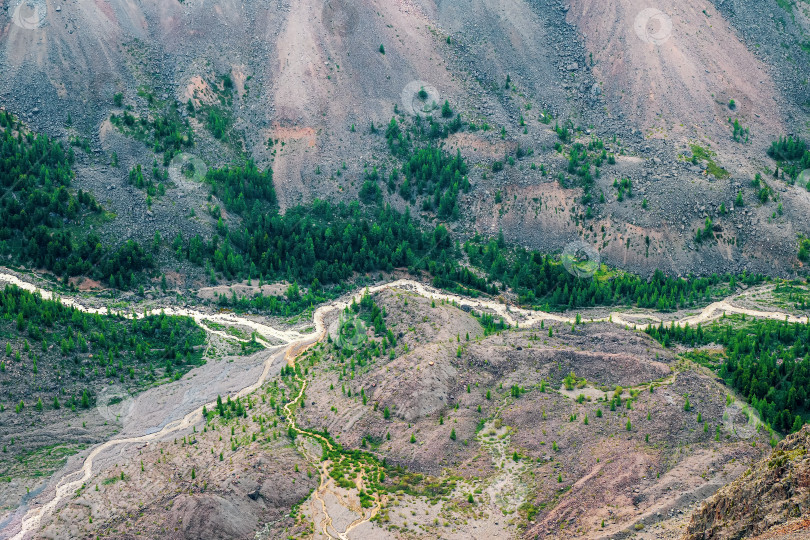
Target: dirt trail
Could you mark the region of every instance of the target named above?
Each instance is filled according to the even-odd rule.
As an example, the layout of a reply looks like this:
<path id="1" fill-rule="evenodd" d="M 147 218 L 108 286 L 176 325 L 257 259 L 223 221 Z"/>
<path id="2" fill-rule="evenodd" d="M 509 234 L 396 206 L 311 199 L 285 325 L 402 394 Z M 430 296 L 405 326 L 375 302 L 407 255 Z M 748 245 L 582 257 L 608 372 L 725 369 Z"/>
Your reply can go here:
<path id="1" fill-rule="evenodd" d="M 325 318 L 328 313 L 342 309 L 359 300 L 364 292 L 374 293 L 391 288 L 409 290 L 430 298 L 453 302 L 461 306 L 492 310 L 510 325 L 528 327 L 545 320 L 573 324 L 575 319 L 555 314 L 526 310 L 487 300 L 471 299 L 447 293 L 411 280 L 403 279 L 364 289 L 348 299 L 319 307 L 314 314 L 315 333 L 306 335 L 290 330 L 280 330 L 264 324 L 232 314 L 208 314 L 186 308 L 171 308 L 162 310 L 167 314 L 188 316 L 199 322 L 205 319 L 224 323 L 248 326 L 264 336 L 283 341 L 289 345 L 285 353 L 286 360 L 290 363 L 310 346 L 322 340 L 326 332 Z M 107 449 L 121 444 L 142 443 L 158 440 L 170 434 L 185 430 L 202 420 L 202 406 L 167 425 L 160 431 L 137 437 L 113 439 L 94 448 L 86 458 L 81 469 L 62 478 L 55 491 L 54 497 L 45 505 L 30 509 L 22 519 L 21 528 L 12 538 L 18 540 L 34 535 L 44 516 L 51 514 L 62 501 L 89 480 L 93 473 L 94 458 Z M 678 320 L 674 324 L 698 324 L 719 318 L 724 314 L 743 314 L 754 317 L 808 323 L 808 317 L 795 317 L 784 313 L 746 309 L 733 306 L 729 300 L 740 295 L 733 295 L 726 299 L 710 304 L 698 314 Z M 0 280 L 32 292 L 39 292 L 45 298 L 56 298 L 54 294 L 7 273 L 0 272 Z M 233 397 L 242 397 L 249 394 L 265 383 L 275 355 L 270 355 L 266 361 L 262 373 L 256 382 L 235 393 Z M 609 318 L 587 319 L 583 322 L 608 322 L 638 329 L 646 329 L 649 324 L 636 324 L 623 318 L 620 313 L 612 313 Z M 345 540 L 350 530 L 367 521 L 379 510 L 380 500 L 376 499 L 376 504 L 370 513 L 357 520 L 336 537 Z M 90 313 L 107 313 L 106 309 L 86 307 L 75 299 L 59 298 L 62 303 Z M 287 404 L 286 408 L 292 429 L 304 434 L 295 424 Z M 306 432 L 306 436 L 316 438 L 331 448 L 328 439 Z M 332 522 L 324 504 L 323 506 L 327 522 Z M 132 314 L 137 317 L 147 316 L 148 312 Z M 299 399 L 307 384 L 303 380 Z M 323 474 L 319 490 L 325 486 Z M 330 533 L 323 528 L 328 537 L 336 538 Z M 646 314 L 647 318 L 656 319 L 652 314 Z M 202 325 L 207 331 L 220 334 Z M 213 407 L 213 402 L 205 406 Z"/>

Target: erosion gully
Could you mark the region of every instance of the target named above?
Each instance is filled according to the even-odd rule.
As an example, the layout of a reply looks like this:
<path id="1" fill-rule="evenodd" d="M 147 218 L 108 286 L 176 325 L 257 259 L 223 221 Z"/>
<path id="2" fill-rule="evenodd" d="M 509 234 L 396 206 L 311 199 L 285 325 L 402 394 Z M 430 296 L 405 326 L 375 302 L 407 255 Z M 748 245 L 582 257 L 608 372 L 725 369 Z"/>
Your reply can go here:
<path id="1" fill-rule="evenodd" d="M 387 289 L 398 289 L 476 309 L 491 311 L 513 327 L 531 327 L 543 321 L 573 324 L 576 319 L 558 314 L 532 311 L 491 300 L 467 298 L 445 292 L 412 280 L 402 279 L 364 289 L 348 297 L 319 307 L 312 316 L 316 332 L 305 334 L 295 330 L 275 328 L 269 324 L 230 313 L 213 313 L 180 306 L 171 306 L 159 308 L 164 314 L 190 317 L 209 333 L 232 339 L 238 339 L 223 332 L 209 328 L 203 321 L 248 327 L 256 333 L 257 339 L 267 345 L 280 342 L 287 346 L 284 357 L 291 366 L 309 347 L 325 339 L 327 328 L 324 321 L 328 314 L 341 310 L 360 298 L 365 292 L 374 293 Z M 114 438 L 94 447 L 86 457 L 80 469 L 58 479 L 53 495 L 47 503 L 28 508 L 21 519 L 12 520 L 0 534 L 15 540 L 22 540 L 34 537 L 44 519 L 51 515 L 73 493 L 92 477 L 95 457 L 117 445 L 140 444 L 160 440 L 170 435 L 185 432 L 202 421 L 202 405 L 156 432 L 134 437 Z M 731 296 L 708 305 L 698 313 L 673 321 L 678 325 L 705 323 L 728 314 L 743 314 L 752 317 L 808 323 L 808 317 L 798 317 L 781 312 L 753 310 L 734 306 L 731 302 L 736 295 Z M 313 493 L 314 500 L 320 501 L 325 518 L 319 526 L 325 535 L 336 540 L 347 540 L 349 531 L 372 518 L 379 511 L 382 502 L 379 496 L 374 497 L 374 506 L 349 525 L 345 531 L 336 531 L 322 498 L 329 476 L 319 463 L 320 485 Z M 107 307 L 89 307 L 77 298 L 60 296 L 14 274 L 0 271 L 0 283 L 7 283 L 49 299 L 58 298 L 63 304 L 88 313 L 108 314 Z M 657 322 L 646 324 L 637 324 L 618 311 L 607 317 L 584 319 L 585 323 L 605 322 L 640 330 L 660 321 L 656 312 L 645 312 L 642 316 Z M 268 354 L 264 360 L 264 368 L 256 381 L 232 394 L 232 398 L 246 396 L 262 386 L 268 377 L 276 354 Z M 288 423 L 297 432 L 333 449 L 328 439 L 299 428 L 289 407 L 294 401 L 285 405 Z M 142 318 L 155 312 L 146 309 L 129 313 L 132 317 Z M 306 387 L 306 381 L 299 377 L 301 388 L 297 399 L 301 398 Z M 206 405 L 209 409 L 216 405 L 212 402 Z"/>

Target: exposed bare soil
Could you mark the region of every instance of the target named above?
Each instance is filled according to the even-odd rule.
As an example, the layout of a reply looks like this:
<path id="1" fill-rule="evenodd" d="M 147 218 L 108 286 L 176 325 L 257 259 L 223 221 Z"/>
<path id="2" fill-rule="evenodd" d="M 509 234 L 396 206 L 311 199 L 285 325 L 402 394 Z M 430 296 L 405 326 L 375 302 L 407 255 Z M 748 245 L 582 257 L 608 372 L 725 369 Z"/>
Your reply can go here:
<path id="1" fill-rule="evenodd" d="M 774 163 L 764 151 L 779 134 L 808 135 L 810 53 L 799 45 L 808 40 L 810 13 L 806 2 L 674 0 L 652 15 L 640 0 L 559 2 L 555 0 L 265 1 L 13 2 L 0 9 L 0 102 L 34 129 L 62 139 L 87 138 L 92 151 L 77 153 L 75 187 L 93 192 L 111 217 L 99 232 L 108 242 L 214 234 L 203 184 L 173 177 L 166 194 L 148 207 L 146 195 L 125 183 L 129 169 L 155 159 L 149 148 L 118 131 L 109 120 L 116 91 L 138 114 L 149 111 L 144 90 L 184 113 L 184 103 L 217 104 L 216 80 L 229 73 L 234 83 L 233 103 L 226 108 L 243 151 L 213 138 L 199 119 L 190 119 L 197 143 L 188 152 L 214 167 L 251 157 L 261 167 L 272 167 L 281 210 L 316 199 L 354 201 L 365 166 L 393 167 L 383 137 L 369 128 L 388 123 L 409 84 L 425 85 L 466 119 L 491 129 L 457 134 L 446 141 L 448 151 L 459 150 L 470 165 L 471 192 L 460 199 L 463 218 L 447 226 L 459 236 L 502 233 L 514 244 L 553 252 L 578 238 L 597 246 L 605 262 L 646 275 L 658 267 L 672 274 L 755 271 L 789 276 L 805 270 L 796 259 L 796 234 L 810 235 L 810 194 L 770 177 Z M 337 331 L 335 310 L 318 310 L 312 327 L 289 329 L 283 321 L 173 305 L 156 293 L 108 300 L 99 283 L 84 280 L 77 301 L 88 309 L 147 307 L 191 315 L 208 330 L 207 364 L 174 383 L 149 390 L 133 399 L 131 413 L 113 421 L 92 411 L 68 419 L 49 412 L 29 424 L 8 407 L 1 414 L 3 444 L 12 447 L 0 493 L 3 532 L 58 538 L 91 537 L 263 538 L 294 537 L 336 538 L 681 537 L 692 510 L 766 451 L 766 436 L 713 375 L 680 360 L 636 330 L 663 319 L 705 323 L 729 312 L 806 322 L 809 312 L 791 293 L 759 288 L 690 313 L 660 314 L 642 310 L 591 310 L 586 325 L 572 327 L 573 314 L 530 313 L 492 302 L 468 301 L 405 282 L 374 289 L 398 345 L 355 369 L 329 344 L 304 352 L 309 344 Z M 286 438 L 286 427 L 325 429 L 346 449 L 362 449 L 441 485 L 441 495 L 417 496 L 393 489 L 362 508 L 363 475 L 354 489 L 337 486 L 319 457 L 317 437 Z M 556 179 L 568 160 L 555 150 L 554 123 L 569 121 L 581 128 L 579 143 L 598 135 L 619 157 L 594 183 L 605 196 L 590 220 L 582 220 L 581 188 L 563 188 Z M 210 286 L 201 268 L 180 264 L 167 247 L 157 254 L 172 289 L 206 303 L 223 294 L 283 294 L 287 284 L 238 283 Z M 285 361 L 309 359 L 324 355 L 300 381 L 305 408 L 278 411 L 267 398 Z M 248 417 L 206 425 L 198 412 L 202 405 L 238 392 L 250 399 Z M 692 142 L 711 151 L 729 176 L 720 180 L 690 161 Z M 802 537 L 806 523 L 780 517 L 764 537 Z M 490 311 L 514 328 L 487 334 L 470 310 Z M 693 233 L 709 217 L 722 229 L 721 240 L 696 245 Z M 759 203 L 749 181 L 762 172 L 779 200 Z M 534 152 L 496 174 L 491 165 L 519 147 Z M 611 183 L 617 178 L 631 178 L 636 196 L 619 202 Z M 239 346 L 255 330 L 267 351 L 239 356 Z M 730 117 L 751 129 L 749 143 L 731 140 Z M 385 200 L 402 211 L 408 203 L 388 192 Z M 382 340 L 368 331 L 355 350 Z M 572 372 L 581 379 L 570 389 L 562 381 Z M 617 386 L 622 405 L 609 410 Z M 746 206 L 734 206 L 741 191 Z M 684 411 L 685 393 L 694 407 Z"/>
<path id="2" fill-rule="evenodd" d="M 30 29 L 15 23 L 13 8 L 0 13 L 1 95 L 8 110 L 22 116 L 33 128 L 58 137 L 78 136 L 90 140 L 92 153 L 78 152 L 77 186 L 92 191 L 116 217 L 100 231 L 107 239 L 149 241 L 157 229 L 164 238 L 212 234 L 212 221 L 205 211 L 205 192 L 177 182 L 148 209 L 145 194 L 126 185 L 127 171 L 137 164 L 148 165 L 154 157 L 144 145 L 121 134 L 108 121 L 114 92 L 123 92 L 126 104 L 142 114 L 148 103 L 137 91 L 145 88 L 164 101 L 207 103 L 216 102 L 211 88 L 219 76 L 230 73 L 234 84 L 233 116 L 235 132 L 259 167 L 272 167 L 281 209 L 314 199 L 354 200 L 364 166 L 393 166 L 382 137 L 368 129 L 388 123 L 405 87 L 415 82 L 427 84 L 468 120 L 491 126 L 489 132 L 465 133 L 448 141 L 448 149 L 459 147 L 470 163 L 473 191 L 461 200 L 465 218 L 452 226 L 461 234 L 503 232 L 517 244 L 554 252 L 576 237 L 597 243 L 605 261 L 646 274 L 658 267 L 675 274 L 755 270 L 792 274 L 796 269 L 796 233 L 810 234 L 810 199 L 803 187 L 772 181 L 784 211 L 774 220 L 775 203 L 759 205 L 747 188 L 754 174 L 775 166 L 763 151 L 777 135 L 805 130 L 810 87 L 800 76 L 810 57 L 799 45 L 808 33 L 806 6 L 788 15 L 773 1 L 766 9 L 747 0 L 703 5 L 687 0 L 671 3 L 662 12 L 672 27 L 658 43 L 661 20 L 652 17 L 639 38 L 636 24 L 647 4 L 631 0 L 563 5 L 552 0 L 434 2 L 306 1 L 270 6 L 262 2 L 148 2 L 136 4 L 43 5 L 43 20 Z M 551 113 L 556 123 L 571 120 L 591 135 L 623 144 L 625 156 L 596 182 L 607 198 L 589 224 L 576 223 L 571 214 L 582 213 L 580 189 L 561 189 L 554 178 L 566 161 L 552 149 L 557 137 L 539 115 Z M 189 150 L 213 167 L 239 158 L 234 148 L 213 138 L 198 120 L 193 118 L 196 146 Z M 690 142 L 716 152 L 716 162 L 730 172 L 729 178 L 719 180 L 677 156 L 689 153 Z M 724 228 L 724 241 L 696 247 L 691 237 L 707 216 Z M 535 153 L 498 174 L 487 174 L 492 163 L 519 146 Z M 632 178 L 637 198 L 623 204 L 613 199 L 611 182 L 620 177 Z M 751 132 L 749 144 L 733 142 L 728 117 L 738 118 Z M 748 207 L 720 215 L 720 203 L 730 209 L 739 190 L 745 191 Z M 200 269 L 183 266 L 187 288 L 199 286 Z M 386 196 L 397 209 L 406 203 L 396 194 Z M 113 151 L 120 157 L 120 167 L 109 166 Z M 507 196 L 502 204 L 493 203 L 498 190 Z M 546 164 L 547 177 L 529 164 Z M 763 8 L 768 16 L 752 21 Z"/>
<path id="3" fill-rule="evenodd" d="M 710 373 L 679 360 L 644 334 L 622 328 L 620 320 L 571 327 L 573 320 L 551 315 L 488 335 L 473 316 L 454 299 L 426 291 L 423 297 L 413 291 L 424 286 L 398 281 L 394 287 L 374 287 L 373 298 L 387 313 L 386 326 L 398 337 L 392 355 L 375 356 L 348 372 L 348 359 L 331 344 L 260 353 L 242 363 L 209 363 L 176 383 L 143 393 L 125 418 L 119 442 L 98 447 L 85 461 L 82 452 L 32 501 L 40 513 L 37 529 L 50 538 L 102 533 L 111 536 L 170 534 L 180 537 L 251 537 L 259 529 L 261 537 L 412 538 L 510 537 L 517 534 L 604 538 L 606 535 L 677 538 L 690 512 L 707 497 L 737 476 L 767 449 L 766 436 Z M 320 432 L 324 429 L 347 450 L 359 448 L 436 484 L 439 496 L 409 495 L 396 489 L 375 496 L 369 511 L 360 507 L 357 492 L 335 486 L 328 475 L 330 462 L 320 462 L 318 447 L 326 439 L 300 434 L 293 444 L 283 432 L 288 421 L 296 430 L 309 427 Z M 247 417 L 203 423 L 198 407 L 218 394 L 243 388 Z M 284 362 L 303 354 L 297 361 L 308 368 L 298 380 L 306 386 L 292 387 L 295 410 L 288 404 L 280 411 L 269 400 L 282 385 L 274 375 Z M 316 336 L 337 339 L 336 311 L 325 308 L 316 314 Z M 365 338 L 352 341 L 360 352 L 380 345 L 379 339 L 367 329 Z M 708 309 L 698 318 L 736 309 L 728 301 Z M 293 503 L 304 500 L 294 519 L 281 517 Z M 45 507 L 62 475 L 75 470 L 55 491 L 62 494 Z M 64 487 L 78 488 L 78 497 L 65 498 Z M 562 382 L 573 371 L 577 381 L 569 388 Z M 515 311 L 502 312 L 510 320 L 526 316 Z M 609 401 L 618 394 L 622 398 L 613 411 Z M 500 312 L 502 305 L 489 303 L 481 306 Z M 685 395 L 693 406 L 685 411 Z M 234 512 L 246 518 L 235 523 Z"/>

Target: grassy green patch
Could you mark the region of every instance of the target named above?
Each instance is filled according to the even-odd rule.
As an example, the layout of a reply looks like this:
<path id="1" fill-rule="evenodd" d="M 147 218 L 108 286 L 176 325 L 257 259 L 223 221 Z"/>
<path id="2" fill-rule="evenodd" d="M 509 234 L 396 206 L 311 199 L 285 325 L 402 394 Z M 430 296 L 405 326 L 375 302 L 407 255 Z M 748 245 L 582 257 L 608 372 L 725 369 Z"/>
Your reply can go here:
<path id="1" fill-rule="evenodd" d="M 731 175 L 728 171 L 716 164 L 714 160 L 716 153 L 697 144 L 691 144 L 690 147 L 693 157 L 693 162 L 698 161 L 706 162 L 707 169 L 707 173 L 712 175 L 718 179 L 723 179 L 728 177 Z"/>
<path id="2" fill-rule="evenodd" d="M 57 444 L 45 446 L 15 455 L 13 459 L 3 462 L 3 469 L 0 469 L 0 477 L 12 478 L 17 477 L 48 477 L 63 466 L 69 457 L 85 449 L 88 445 L 79 443 L 69 443 L 67 444 Z"/>

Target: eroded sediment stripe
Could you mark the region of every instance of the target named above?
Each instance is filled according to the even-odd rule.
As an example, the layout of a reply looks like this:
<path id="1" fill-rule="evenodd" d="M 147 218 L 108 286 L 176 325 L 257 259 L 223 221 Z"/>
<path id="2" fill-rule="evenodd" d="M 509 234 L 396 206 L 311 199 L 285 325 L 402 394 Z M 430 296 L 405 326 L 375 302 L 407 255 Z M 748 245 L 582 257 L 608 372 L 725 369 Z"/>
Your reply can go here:
<path id="1" fill-rule="evenodd" d="M 201 322 L 207 320 L 225 324 L 247 326 L 266 338 L 276 339 L 288 344 L 284 358 L 289 362 L 311 345 L 322 340 L 326 333 L 325 316 L 332 311 L 341 310 L 360 299 L 365 292 L 375 293 L 388 289 L 400 289 L 413 292 L 425 297 L 452 302 L 478 310 L 491 310 L 511 326 L 531 327 L 543 321 L 574 324 L 577 319 L 556 314 L 528 310 L 489 300 L 467 298 L 440 290 L 409 279 L 402 279 L 360 290 L 347 300 L 333 302 L 318 308 L 314 314 L 315 333 L 308 335 L 292 330 L 279 330 L 268 325 L 232 314 L 208 314 L 188 308 L 162 308 L 164 314 L 190 317 L 208 332 L 234 339 L 229 335 L 209 328 Z M 39 527 L 43 517 L 52 513 L 59 503 L 91 478 L 94 458 L 107 449 L 121 444 L 140 443 L 161 439 L 172 433 L 185 430 L 202 420 L 202 406 L 169 424 L 159 431 L 142 436 L 110 440 L 94 448 L 86 458 L 81 469 L 62 478 L 60 482 L 80 472 L 82 478 L 57 485 L 54 497 L 45 505 L 30 509 L 23 518 L 20 531 L 13 536 L 13 540 L 22 540 Z M 781 312 L 753 310 L 734 306 L 729 302 L 737 295 L 731 295 L 725 299 L 708 305 L 698 313 L 672 322 L 677 325 L 695 325 L 717 319 L 727 314 L 742 314 L 753 317 L 807 324 L 809 317 L 798 317 Z M 107 314 L 107 308 L 90 308 L 71 298 L 57 297 L 53 293 L 21 279 L 14 275 L 0 272 L 0 282 L 9 283 L 27 291 L 41 294 L 44 299 L 58 299 L 64 304 L 88 313 Z M 583 319 L 584 323 L 607 322 L 643 331 L 655 323 L 637 324 L 623 318 L 623 314 L 613 311 L 609 317 Z M 243 397 L 261 387 L 268 377 L 275 355 L 271 354 L 264 362 L 264 369 L 256 382 L 236 392 L 234 397 Z M 660 312 L 648 312 L 644 316 L 661 321 L 654 315 Z M 149 315 L 148 311 L 133 314 L 139 318 Z M 342 539 L 348 530 L 339 534 Z M 352 523 L 350 529 L 360 524 Z"/>

